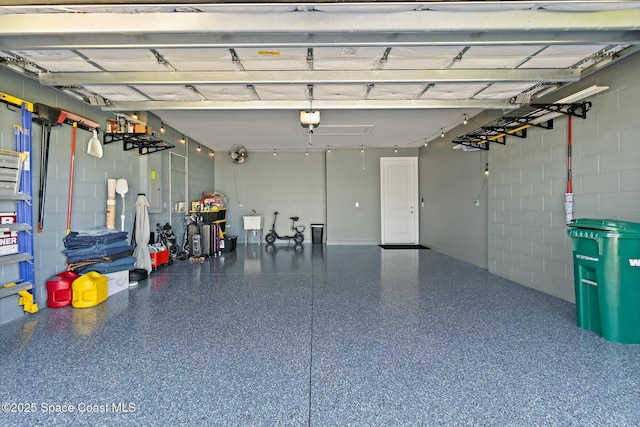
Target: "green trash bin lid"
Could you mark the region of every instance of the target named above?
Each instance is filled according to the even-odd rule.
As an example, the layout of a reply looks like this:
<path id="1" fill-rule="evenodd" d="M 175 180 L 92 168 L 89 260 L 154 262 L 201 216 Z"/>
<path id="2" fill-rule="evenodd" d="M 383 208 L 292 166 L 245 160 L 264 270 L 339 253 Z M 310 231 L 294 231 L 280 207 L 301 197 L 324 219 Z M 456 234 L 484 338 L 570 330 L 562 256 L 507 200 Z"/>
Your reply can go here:
<path id="1" fill-rule="evenodd" d="M 596 230 L 600 230 L 614 233 L 625 234 L 640 234 L 640 223 L 626 221 L 607 219 L 581 218 L 573 220 L 570 224 L 570 228 L 574 228 Z"/>

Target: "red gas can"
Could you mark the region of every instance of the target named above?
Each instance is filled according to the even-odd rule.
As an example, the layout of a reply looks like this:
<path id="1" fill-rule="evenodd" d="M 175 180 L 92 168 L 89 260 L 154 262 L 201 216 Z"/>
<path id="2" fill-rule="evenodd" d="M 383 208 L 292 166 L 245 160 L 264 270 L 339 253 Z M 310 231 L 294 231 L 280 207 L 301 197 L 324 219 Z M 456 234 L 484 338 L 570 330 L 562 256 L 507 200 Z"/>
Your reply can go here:
<path id="1" fill-rule="evenodd" d="M 48 294 L 47 306 L 51 308 L 57 308 L 71 305 L 73 297 L 72 282 L 80 276 L 76 273 L 71 271 L 66 271 L 61 273 L 60 273 L 48 280 L 46 286 Z"/>

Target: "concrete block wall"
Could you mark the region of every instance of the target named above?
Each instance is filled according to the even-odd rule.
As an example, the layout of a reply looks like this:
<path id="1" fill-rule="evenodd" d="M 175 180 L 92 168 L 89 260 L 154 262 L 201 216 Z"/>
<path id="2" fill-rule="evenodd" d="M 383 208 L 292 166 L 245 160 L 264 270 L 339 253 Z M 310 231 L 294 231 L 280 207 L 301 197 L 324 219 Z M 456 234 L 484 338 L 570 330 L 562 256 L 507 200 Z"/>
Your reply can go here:
<path id="1" fill-rule="evenodd" d="M 242 216 L 251 214 L 253 209 L 262 215 L 263 227 L 262 242 L 272 223 L 274 210 L 280 212 L 275 229 L 280 235 L 287 235 L 291 230 L 291 216 L 298 216 L 300 221 L 296 224 L 305 226 L 305 242 L 311 242 L 311 223 L 325 223 L 326 202 L 325 171 L 325 153 L 321 151 L 310 151 L 307 156 L 304 151 L 283 151 L 274 156 L 272 151 L 257 151 L 249 150 L 247 160 L 241 164 L 233 164 L 227 152 L 215 152 L 215 190 L 227 196 L 226 229 L 229 235 L 238 235 L 238 242 L 246 242 Z M 258 236 L 247 235 L 249 242 L 254 243 L 258 242 Z"/>
<path id="2" fill-rule="evenodd" d="M 566 192 L 566 118 L 556 119 L 554 131 L 528 129 L 529 134 L 527 139 L 508 138 L 506 146 L 492 145 L 489 156 L 488 229 L 488 245 L 489 271 L 524 285 L 570 300 L 572 289 L 566 284 L 571 282 L 571 248 L 564 221 L 564 196 Z"/>
<path id="3" fill-rule="evenodd" d="M 506 146 L 492 145 L 489 154 L 490 171 L 488 201 L 489 271 L 519 283 L 570 301 L 575 301 L 571 239 L 567 235 L 564 208 L 564 198 L 567 187 L 567 160 L 568 118 L 562 117 L 555 120 L 552 131 L 530 128 L 528 139 L 508 138 Z M 607 91 L 589 98 L 593 106 L 586 119 L 572 118 L 574 216 L 624 220 L 640 222 L 640 145 L 637 141 L 640 130 L 637 102 L 640 96 L 640 85 L 635 76 L 640 60 L 637 54 L 590 76 L 565 93 L 573 93 L 595 84 L 609 86 Z"/>
<path id="4" fill-rule="evenodd" d="M 325 233 L 327 244 L 379 244 L 381 240 L 381 200 L 380 157 L 417 157 L 419 152 L 416 148 L 401 148 L 397 150 L 390 148 L 368 148 L 363 152 L 358 148 L 351 149 L 335 149 L 326 153 L 327 219 Z"/>
<path id="5" fill-rule="evenodd" d="M 137 194 L 146 192 L 145 172 L 141 174 L 142 158 L 161 155 L 163 165 L 169 150 L 140 157 L 135 150 L 124 151 L 120 142 L 103 146 L 104 157 L 96 158 L 87 154 L 87 146 L 92 133 L 77 129 L 75 168 L 71 224 L 72 231 L 106 226 L 107 178 L 127 178 L 129 190 L 125 197 L 126 210 L 125 231 L 132 232 Z M 62 253 L 67 224 L 67 208 L 70 170 L 72 127 L 65 124 L 52 128 L 48 170 L 44 228 L 41 233 L 34 232 L 34 261 L 37 302 L 41 310 L 46 308 L 46 281 L 56 274 L 66 270 L 66 258 Z M 41 87 L 37 82 L 20 76 L 12 72 L 0 69 L 0 91 L 30 101 L 59 107 L 82 115 L 103 124 L 113 115 L 73 99 L 53 89 Z M 32 146 L 33 218 L 34 228 L 37 223 L 39 181 L 40 177 L 41 141 L 42 130 L 40 125 L 34 122 L 32 128 Z M 0 148 L 14 150 L 13 124 L 20 123 L 20 113 L 17 109 L 0 103 Z M 210 188 L 214 176 L 212 160 L 204 154 L 205 160 L 201 161 L 197 159 L 189 167 L 190 174 L 195 176 L 193 188 L 201 193 L 203 187 Z M 19 298 L 14 295 L 0 300 L 0 324 L 25 315 L 22 309 L 17 303 Z M 1 279 L 0 285 L 19 279 L 17 265 L 0 266 Z M 15 212 L 15 202 L 0 202 L 0 212 Z M 121 198 L 117 194 L 116 225 L 120 228 Z M 154 128 L 159 129 L 159 119 L 151 116 L 148 121 Z M 168 217 L 168 208 L 157 215 L 163 218 Z M 167 133 L 175 132 L 167 126 Z"/>
<path id="6" fill-rule="evenodd" d="M 485 123 L 498 117 L 495 114 L 484 112 L 473 116 L 467 125 L 461 124 L 447 132 L 444 138 L 438 138 L 430 142 L 427 147 L 421 147 L 419 160 L 420 176 L 420 243 L 432 249 L 487 269 L 487 241 L 488 237 L 487 228 L 487 184 L 485 180 L 484 171 L 488 158 L 488 152 L 480 150 L 469 152 L 458 149 L 454 150 L 453 139 L 481 125 L 477 123 Z M 500 220 L 511 222 L 511 212 L 507 211 Z M 508 187 L 496 191 L 511 191 Z"/>
<path id="7" fill-rule="evenodd" d="M 124 178 L 128 180 L 130 189 L 125 198 L 129 213 L 125 226 L 128 231 L 133 223 L 133 208 L 137 192 L 136 181 L 138 174 L 138 155 L 132 152 L 124 152 L 120 144 L 103 145 L 103 158 L 93 157 L 87 154 L 87 144 L 92 135 L 89 131 L 77 129 L 71 219 L 71 230 L 77 230 L 106 225 L 107 178 Z M 66 124 L 53 127 L 51 134 L 43 228 L 42 232 L 34 232 L 34 259 L 36 298 L 40 309 L 46 309 L 46 281 L 56 274 L 66 270 L 63 239 L 66 235 L 72 140 L 72 126 Z M 105 121 L 105 113 L 95 108 L 78 102 L 51 89 L 40 87 L 37 82 L 5 72 L 0 74 L 0 90 L 27 100 L 57 106 L 77 113 L 101 123 Z M 39 207 L 38 196 L 39 189 L 42 127 L 34 121 L 32 125 L 32 145 L 33 223 L 36 228 Z M 0 106 L 0 132 L 2 136 L 2 148 L 14 149 L 12 124 L 20 121 L 20 113 L 14 108 L 8 108 L 5 104 Z M 0 323 L 22 316 L 23 312 L 17 303 L 17 296 L 0 299 Z M 7 270 L 2 271 L 2 284 L 17 279 Z M 121 198 L 117 195 L 116 221 L 120 227 Z"/>

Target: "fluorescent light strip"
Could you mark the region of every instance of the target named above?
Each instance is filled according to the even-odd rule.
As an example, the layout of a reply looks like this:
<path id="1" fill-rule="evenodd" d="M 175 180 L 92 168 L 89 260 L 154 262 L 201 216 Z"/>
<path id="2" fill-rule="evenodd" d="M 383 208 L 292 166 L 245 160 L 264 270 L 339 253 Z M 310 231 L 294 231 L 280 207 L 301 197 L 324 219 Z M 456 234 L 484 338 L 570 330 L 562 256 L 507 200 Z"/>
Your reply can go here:
<path id="1" fill-rule="evenodd" d="M 554 102 L 554 104 L 569 104 L 577 102 L 582 100 L 588 97 L 609 89 L 609 86 L 600 86 L 594 85 Z M 536 119 L 535 123 L 543 123 L 563 115 L 562 113 L 553 112 L 542 116 Z"/>

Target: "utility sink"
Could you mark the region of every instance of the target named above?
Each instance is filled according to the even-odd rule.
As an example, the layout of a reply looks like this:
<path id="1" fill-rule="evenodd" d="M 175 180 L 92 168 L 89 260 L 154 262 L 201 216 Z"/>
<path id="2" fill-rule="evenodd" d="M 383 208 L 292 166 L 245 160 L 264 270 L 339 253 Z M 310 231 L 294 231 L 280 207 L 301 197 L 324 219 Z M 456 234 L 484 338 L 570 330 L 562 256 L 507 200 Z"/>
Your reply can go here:
<path id="1" fill-rule="evenodd" d="M 262 228 L 262 216 L 250 215 L 246 216 L 243 216 L 244 231 L 245 230 L 261 230 Z"/>

